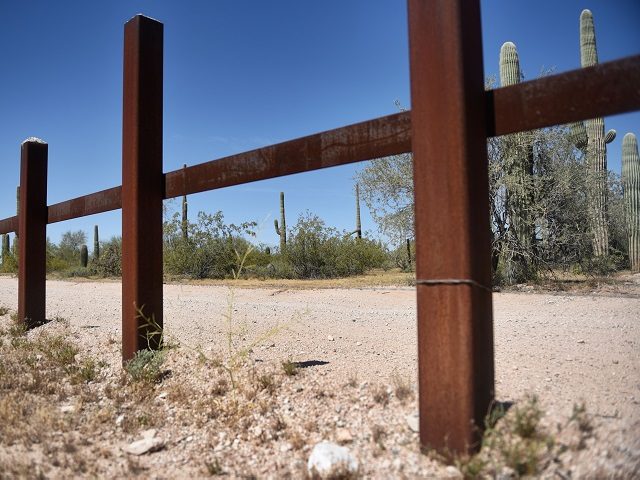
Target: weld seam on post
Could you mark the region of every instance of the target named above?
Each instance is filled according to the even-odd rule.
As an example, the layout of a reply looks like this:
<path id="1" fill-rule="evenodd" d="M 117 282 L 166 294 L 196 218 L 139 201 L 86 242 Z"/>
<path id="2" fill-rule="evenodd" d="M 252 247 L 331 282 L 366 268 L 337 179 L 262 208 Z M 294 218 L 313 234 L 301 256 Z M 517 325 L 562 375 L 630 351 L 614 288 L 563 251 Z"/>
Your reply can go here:
<path id="1" fill-rule="evenodd" d="M 492 289 L 482 284 L 470 279 L 450 279 L 446 278 L 444 279 L 432 279 L 426 280 L 422 279 L 416 280 L 416 284 L 419 285 L 435 286 L 440 285 L 467 285 L 479 288 L 492 293 L 493 291 Z"/>

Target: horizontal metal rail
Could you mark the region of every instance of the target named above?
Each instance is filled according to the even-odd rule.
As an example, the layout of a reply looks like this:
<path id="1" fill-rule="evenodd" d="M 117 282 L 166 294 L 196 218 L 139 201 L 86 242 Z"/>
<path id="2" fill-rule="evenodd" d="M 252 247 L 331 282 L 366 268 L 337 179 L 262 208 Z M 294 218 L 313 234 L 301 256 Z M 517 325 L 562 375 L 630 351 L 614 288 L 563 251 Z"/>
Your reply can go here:
<path id="1" fill-rule="evenodd" d="M 288 141 L 165 173 L 165 199 L 251 182 L 347 164 L 411 151 L 411 112 L 402 112 Z M 640 55 L 587 67 L 486 92 L 487 137 L 497 136 L 598 117 L 640 110 Z M 48 224 L 121 208 L 121 186 L 105 190 L 48 206 Z M 0 234 L 16 231 L 18 226 L 17 216 L 0 220 Z"/>

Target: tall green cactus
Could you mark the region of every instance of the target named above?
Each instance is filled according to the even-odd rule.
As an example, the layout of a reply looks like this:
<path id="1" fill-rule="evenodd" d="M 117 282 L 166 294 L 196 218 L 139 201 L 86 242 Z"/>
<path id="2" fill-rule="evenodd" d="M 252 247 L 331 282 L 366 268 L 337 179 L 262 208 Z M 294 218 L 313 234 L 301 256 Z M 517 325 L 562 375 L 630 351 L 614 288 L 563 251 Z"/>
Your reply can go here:
<path id="1" fill-rule="evenodd" d="M 355 186 L 356 202 L 356 228 L 355 232 L 357 236 L 357 238 L 361 239 L 362 237 L 361 219 L 360 210 L 360 209 L 359 186 L 357 182 Z"/>
<path id="2" fill-rule="evenodd" d="M 627 133 L 623 138 L 622 147 L 622 176 L 625 211 L 625 220 L 629 245 L 628 244 L 629 258 L 632 271 L 636 272 L 640 272 L 640 156 L 639 156 L 637 139 L 635 135 L 631 133 Z"/>
<path id="3" fill-rule="evenodd" d="M 521 132 L 504 138 L 502 142 L 504 162 L 507 206 L 510 226 L 510 230 L 517 241 L 509 267 L 509 276 L 515 281 L 526 280 L 530 272 L 535 227 L 532 209 L 533 203 L 533 144 L 530 132 Z M 511 42 L 507 42 L 502 45 L 500 52 L 500 80 L 503 87 L 519 83 L 522 78 L 517 50 L 515 44 Z"/>
<path id="4" fill-rule="evenodd" d="M 6 257 L 10 254 L 10 242 L 9 235 L 7 234 L 3 234 L 2 237 L 2 248 L 1 252 L 3 265 L 6 261 Z"/>
<path id="5" fill-rule="evenodd" d="M 86 268 L 88 264 L 88 250 L 87 245 L 82 245 L 81 248 L 80 257 L 81 267 Z"/>
<path id="6" fill-rule="evenodd" d="M 20 186 L 16 186 L 16 215 L 19 219 L 20 211 Z M 18 233 L 16 230 L 15 234 L 15 238 L 13 242 L 17 244 Z"/>
<path id="7" fill-rule="evenodd" d="M 98 262 L 100 255 L 99 234 L 99 232 L 98 225 L 94 225 L 94 243 L 93 250 L 94 260 Z"/>
<path id="8" fill-rule="evenodd" d="M 184 240 L 188 240 L 188 206 L 187 195 L 185 194 L 182 199 L 182 220 L 181 224 L 182 232 L 182 236 Z M 186 169 L 187 165 L 183 163 L 183 170 Z"/>
<path id="9" fill-rule="evenodd" d="M 280 254 L 284 253 L 286 249 L 286 224 L 285 211 L 284 196 L 284 192 L 280 192 L 280 225 L 278 224 L 278 220 L 274 218 L 274 225 L 276 233 L 280 236 Z"/>
<path id="10" fill-rule="evenodd" d="M 609 248 L 608 244 L 607 205 L 608 190 L 607 181 L 607 168 L 606 143 L 612 142 L 615 137 L 615 130 L 610 130 L 605 137 L 603 118 L 595 118 L 584 122 L 584 129 L 587 137 L 585 142 L 583 137 L 578 140 L 581 145 L 587 145 L 582 147 L 586 155 L 586 161 L 588 169 L 587 182 L 587 200 L 594 255 L 598 256 L 607 255 Z M 591 11 L 584 9 L 580 16 L 580 35 L 581 63 L 582 67 L 588 67 L 596 65 L 598 61 L 594 23 Z"/>

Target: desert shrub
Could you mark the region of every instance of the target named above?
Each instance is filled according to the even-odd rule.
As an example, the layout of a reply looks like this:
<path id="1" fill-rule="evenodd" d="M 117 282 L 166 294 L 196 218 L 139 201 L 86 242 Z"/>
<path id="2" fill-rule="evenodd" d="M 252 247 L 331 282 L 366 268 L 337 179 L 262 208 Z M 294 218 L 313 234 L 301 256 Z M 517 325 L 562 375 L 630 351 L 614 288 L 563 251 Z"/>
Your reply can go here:
<path id="1" fill-rule="evenodd" d="M 199 211 L 197 223 L 188 223 L 188 238 L 183 237 L 181 217 L 178 213 L 164 224 L 164 268 L 166 273 L 194 278 L 226 278 L 232 276 L 238 265 L 239 255 L 243 255 L 252 246 L 241 234 L 253 236 L 256 222 L 246 222 L 240 225 L 224 224 L 224 215 L 220 211 L 212 215 Z"/>
<path id="2" fill-rule="evenodd" d="M 101 242 L 100 250 L 101 252 L 99 259 L 93 259 L 89 265 L 89 271 L 93 274 L 105 277 L 117 277 L 122 275 L 122 268 L 121 264 L 122 252 L 122 241 L 121 237 L 112 237 L 109 241 Z"/>
<path id="3" fill-rule="evenodd" d="M 287 244 L 287 249 L 284 256 L 291 269 L 291 273 L 294 278 L 323 278 L 340 277 L 361 274 L 372 268 L 382 267 L 388 261 L 388 254 L 384 244 L 364 238 L 359 239 L 345 233 L 339 233 L 335 228 L 327 227 L 322 219 L 307 212 L 299 217 L 297 222 L 291 231 Z"/>

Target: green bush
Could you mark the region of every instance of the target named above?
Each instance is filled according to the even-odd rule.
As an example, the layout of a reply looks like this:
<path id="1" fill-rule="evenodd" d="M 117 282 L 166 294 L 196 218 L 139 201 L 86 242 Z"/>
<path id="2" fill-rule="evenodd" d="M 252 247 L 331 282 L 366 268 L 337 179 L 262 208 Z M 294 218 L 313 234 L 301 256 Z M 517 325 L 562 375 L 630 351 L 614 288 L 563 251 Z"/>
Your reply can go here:
<path id="1" fill-rule="evenodd" d="M 232 277 L 237 269 L 241 256 L 254 247 L 240 235 L 245 234 L 254 236 L 253 228 L 258 224 L 254 222 L 246 222 L 238 226 L 233 224 L 226 225 L 221 211 L 211 215 L 199 211 L 197 223 L 188 223 L 188 237 L 184 238 L 182 230 L 182 220 L 177 212 L 164 226 L 164 265 L 165 273 L 193 278 L 225 278 Z"/>
<path id="2" fill-rule="evenodd" d="M 117 277 L 122 275 L 122 268 L 121 264 L 122 252 L 122 241 L 121 237 L 112 237 L 108 242 L 101 242 L 100 250 L 101 252 L 99 259 L 93 259 L 89 265 L 89 271 L 93 274 L 105 277 Z"/>
<path id="3" fill-rule="evenodd" d="M 339 233 L 336 229 L 326 226 L 323 220 L 318 217 L 307 212 L 305 215 L 301 215 L 289 235 L 285 257 L 294 278 L 323 278 L 342 277 L 361 274 L 372 268 L 381 267 L 387 263 L 388 255 L 385 247 L 379 242 L 372 241 L 365 238 L 361 239 L 356 238 L 346 233 Z"/>

